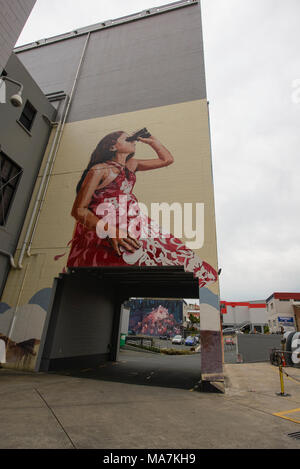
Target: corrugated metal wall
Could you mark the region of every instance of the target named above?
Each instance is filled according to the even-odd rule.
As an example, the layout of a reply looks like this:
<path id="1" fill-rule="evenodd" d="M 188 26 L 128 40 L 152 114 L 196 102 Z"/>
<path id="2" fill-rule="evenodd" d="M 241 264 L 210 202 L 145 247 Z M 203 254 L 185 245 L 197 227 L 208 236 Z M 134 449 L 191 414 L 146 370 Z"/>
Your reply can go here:
<path id="1" fill-rule="evenodd" d="M 92 32 L 80 76 L 80 80 L 68 120 L 69 122 L 78 121 L 160 106 L 202 99 L 206 97 L 201 18 L 199 3 L 132 22 L 123 23 L 117 26 Z M 45 93 L 61 90 L 70 92 L 85 41 L 87 36 L 79 36 L 19 52 L 18 56 Z"/>

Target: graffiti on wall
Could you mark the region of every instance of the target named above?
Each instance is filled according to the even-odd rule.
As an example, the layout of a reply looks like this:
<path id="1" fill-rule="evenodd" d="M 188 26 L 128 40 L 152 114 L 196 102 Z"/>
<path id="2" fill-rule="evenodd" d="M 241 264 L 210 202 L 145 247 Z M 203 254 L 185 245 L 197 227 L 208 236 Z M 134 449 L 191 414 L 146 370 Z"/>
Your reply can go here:
<path id="1" fill-rule="evenodd" d="M 137 334 L 152 336 L 168 335 L 171 337 L 180 333 L 182 324 L 183 302 L 179 300 L 165 300 L 143 299 L 130 300 L 129 329 Z"/>
<path id="2" fill-rule="evenodd" d="M 139 172 L 158 170 L 174 163 L 174 158 L 170 151 L 155 137 L 145 128 L 132 135 L 122 131 L 113 132 L 103 137 L 92 154 L 89 163 L 77 185 L 77 193 L 72 210 L 72 215 L 76 221 L 71 248 L 67 263 L 67 267 L 128 266 L 134 265 L 143 266 L 156 266 L 181 265 L 189 272 L 193 272 L 202 287 L 217 280 L 217 273 L 213 267 L 201 259 L 178 238 L 162 229 L 157 222 L 141 211 L 139 202 L 133 191 L 137 177 L 142 177 Z M 138 143 L 150 146 L 153 151 L 153 159 L 141 159 L 136 155 Z M 175 225 L 182 213 L 182 208 L 178 202 L 174 211 Z M 185 226 L 194 219 L 190 213 L 190 217 L 184 216 Z M 203 244 L 203 236 L 197 240 Z M 168 210 L 167 203 L 163 207 Z M 183 207 L 188 210 L 186 203 Z M 201 244 L 195 247 L 201 248 Z"/>
<path id="3" fill-rule="evenodd" d="M 50 299 L 51 288 L 45 288 L 36 293 L 29 301 L 28 304 L 22 305 L 17 308 L 11 307 L 6 303 L 0 301 L 0 363 L 5 364 L 13 368 L 30 370 L 34 369 L 36 361 L 47 310 Z"/>

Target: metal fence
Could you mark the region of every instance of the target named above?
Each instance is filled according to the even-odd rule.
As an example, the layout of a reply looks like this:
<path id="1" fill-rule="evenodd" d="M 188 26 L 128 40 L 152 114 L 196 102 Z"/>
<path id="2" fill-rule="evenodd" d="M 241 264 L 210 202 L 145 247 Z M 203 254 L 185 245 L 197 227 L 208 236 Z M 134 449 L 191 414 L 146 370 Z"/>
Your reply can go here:
<path id="1" fill-rule="evenodd" d="M 265 362 L 270 361 L 270 356 L 273 349 L 281 349 L 281 335 L 237 334 L 230 337 L 226 336 L 223 337 L 224 347 L 224 363 L 246 363 Z M 193 347 L 183 345 L 174 345 L 169 341 L 164 340 L 154 337 L 132 336 L 126 336 L 126 344 L 140 348 L 155 348 L 156 351 L 167 348 L 171 348 L 177 350 L 184 350 L 188 351 L 193 349 L 198 352 L 200 351 L 200 347 L 197 345 Z"/>
<path id="2" fill-rule="evenodd" d="M 232 337 L 233 344 L 226 343 L 228 339 L 225 335 L 224 340 L 224 359 L 225 363 L 247 363 L 264 362 L 270 360 L 270 354 L 272 349 L 279 349 L 281 346 L 281 335 L 242 334 L 238 334 Z"/>
<path id="3" fill-rule="evenodd" d="M 172 344 L 171 339 L 165 340 L 158 338 L 160 337 L 135 336 L 129 335 L 131 336 L 126 336 L 125 344 L 131 346 L 142 349 L 149 349 L 158 352 L 161 350 L 165 350 L 184 351 L 189 351 L 199 353 L 201 349 L 201 346 L 198 342 L 194 345 L 185 345 L 184 340 L 182 344 Z"/>
<path id="4" fill-rule="evenodd" d="M 127 336 L 126 339 L 126 344 L 130 345 L 150 347 L 153 347 L 154 345 L 154 339 L 151 337 L 130 336 Z"/>

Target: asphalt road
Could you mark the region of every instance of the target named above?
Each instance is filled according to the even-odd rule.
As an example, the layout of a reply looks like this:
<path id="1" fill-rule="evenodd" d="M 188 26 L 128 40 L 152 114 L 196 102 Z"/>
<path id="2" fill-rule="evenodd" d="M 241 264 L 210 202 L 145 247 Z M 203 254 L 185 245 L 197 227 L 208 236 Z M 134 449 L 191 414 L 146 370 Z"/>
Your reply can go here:
<path id="1" fill-rule="evenodd" d="M 140 385 L 156 386 L 185 389 L 191 389 L 198 384 L 201 377 L 200 366 L 201 368 L 201 354 L 199 353 L 192 355 L 168 355 L 137 351 L 127 350 L 120 350 L 119 362 L 105 362 L 101 363 L 96 367 L 83 370 L 71 370 L 59 373 L 62 374 L 99 380 L 110 381 Z"/>

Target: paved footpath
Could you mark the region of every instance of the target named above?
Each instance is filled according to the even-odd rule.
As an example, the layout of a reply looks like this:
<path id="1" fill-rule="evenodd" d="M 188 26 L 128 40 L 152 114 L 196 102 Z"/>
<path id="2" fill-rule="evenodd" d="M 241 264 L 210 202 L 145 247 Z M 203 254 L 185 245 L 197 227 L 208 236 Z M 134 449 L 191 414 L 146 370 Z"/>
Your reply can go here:
<path id="1" fill-rule="evenodd" d="M 0 448 L 103 448 L 107 449 L 130 448 L 202 449 L 207 448 L 300 448 L 300 440 L 290 438 L 287 434 L 300 431 L 300 410 L 300 383 L 286 379 L 286 391 L 292 395 L 286 398 L 278 397 L 275 393 L 280 390 L 279 384 L 278 369 L 267 363 L 225 365 L 227 389 L 225 394 L 199 392 L 195 389 L 178 388 L 154 385 L 149 386 L 146 377 L 143 385 L 117 381 L 118 372 L 114 377 L 100 375 L 104 365 L 99 366 L 98 375 L 93 371 L 82 370 L 77 376 L 58 374 L 37 374 L 0 369 L 0 411 L 1 431 Z M 147 360 L 147 354 L 126 351 L 122 356 L 123 366 L 132 360 Z M 296 421 L 287 420 L 272 414 L 295 409 L 299 410 L 285 415 Z M 287 368 L 287 372 L 300 380 L 300 369 Z M 122 363 L 109 366 L 112 370 L 121 367 Z"/>

